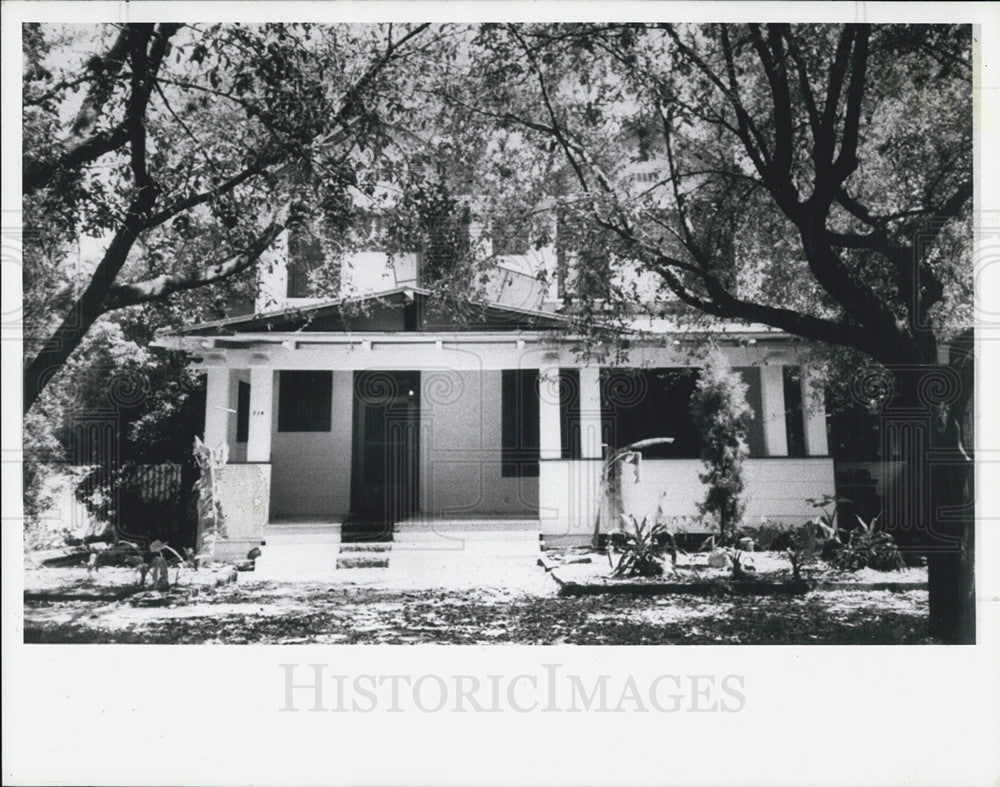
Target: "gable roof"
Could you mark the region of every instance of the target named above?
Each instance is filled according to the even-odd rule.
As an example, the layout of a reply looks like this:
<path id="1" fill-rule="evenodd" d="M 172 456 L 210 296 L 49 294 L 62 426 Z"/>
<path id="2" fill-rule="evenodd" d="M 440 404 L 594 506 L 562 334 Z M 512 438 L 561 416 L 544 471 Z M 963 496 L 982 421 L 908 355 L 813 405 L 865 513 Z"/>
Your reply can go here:
<path id="1" fill-rule="evenodd" d="M 549 312 L 492 303 L 470 303 L 463 305 L 461 314 L 446 311 L 430 299 L 431 291 L 418 287 L 400 287 L 368 296 L 331 299 L 299 307 L 194 324 L 171 333 L 175 335 L 233 335 L 243 333 L 376 332 L 434 332 L 564 330 L 570 325 L 565 316 Z"/>

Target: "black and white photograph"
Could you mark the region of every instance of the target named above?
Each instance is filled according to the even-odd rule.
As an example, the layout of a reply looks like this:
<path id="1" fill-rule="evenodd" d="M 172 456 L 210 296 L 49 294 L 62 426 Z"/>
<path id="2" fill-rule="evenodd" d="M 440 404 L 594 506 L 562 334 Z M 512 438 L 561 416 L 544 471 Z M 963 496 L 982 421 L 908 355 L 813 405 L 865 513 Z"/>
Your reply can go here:
<path id="1" fill-rule="evenodd" d="M 16 3 L 3 8 L 4 780 L 9 783 L 190 784 L 409 783 L 996 784 L 998 759 L 996 379 L 998 264 L 996 56 L 996 4 L 763 4 L 601 3 Z M 405 753 L 425 733 L 445 748 L 444 716 L 478 747 L 532 752 L 505 764 Z M 903 740 L 896 756 L 876 756 L 880 734 Z M 976 726 L 950 760 L 940 756 L 965 724 Z M 324 737 L 337 740 L 329 769 L 319 767 Z M 225 730 L 217 745 L 204 738 L 213 718 Z M 698 757 L 676 744 L 701 737 Z"/>

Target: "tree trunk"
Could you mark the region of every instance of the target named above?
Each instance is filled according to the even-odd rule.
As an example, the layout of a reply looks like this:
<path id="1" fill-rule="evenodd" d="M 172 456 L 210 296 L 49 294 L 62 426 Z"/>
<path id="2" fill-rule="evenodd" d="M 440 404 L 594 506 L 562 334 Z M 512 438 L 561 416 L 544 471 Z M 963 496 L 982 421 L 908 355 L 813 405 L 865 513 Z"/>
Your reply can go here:
<path id="1" fill-rule="evenodd" d="M 904 468 L 884 502 L 884 525 L 904 548 L 919 549 L 927 558 L 929 591 L 930 635 L 947 644 L 974 644 L 976 633 L 974 562 L 974 465 L 963 417 L 973 398 L 971 348 L 968 355 L 952 353 L 954 359 L 947 365 L 910 366 L 894 369 L 894 395 L 882 414 L 883 459 L 900 458 Z"/>
<path id="2" fill-rule="evenodd" d="M 134 201 L 124 225 L 116 232 L 85 290 L 79 297 L 56 331 L 24 369 L 23 390 L 23 413 L 27 414 L 46 386 L 62 367 L 96 320 L 105 312 L 108 293 L 123 266 L 136 239 L 144 227 L 142 217 L 155 202 L 155 191 L 145 187 Z"/>

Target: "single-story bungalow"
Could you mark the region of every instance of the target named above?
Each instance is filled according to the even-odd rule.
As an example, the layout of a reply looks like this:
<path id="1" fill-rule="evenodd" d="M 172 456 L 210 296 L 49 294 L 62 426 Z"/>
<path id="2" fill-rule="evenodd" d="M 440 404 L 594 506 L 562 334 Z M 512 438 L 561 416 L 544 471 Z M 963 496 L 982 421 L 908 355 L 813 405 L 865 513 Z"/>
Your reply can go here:
<path id="1" fill-rule="evenodd" d="M 412 279 L 366 294 L 329 299 L 285 299 L 273 310 L 194 325 L 158 339 L 157 345 L 184 351 L 207 378 L 205 439 L 211 448 L 227 447 L 229 460 L 219 479 L 229 537 L 216 548 L 229 556 L 241 556 L 261 541 L 265 524 L 286 521 L 375 523 L 391 527 L 461 529 L 462 523 L 508 520 L 536 530 L 549 544 L 583 544 L 591 540 L 597 518 L 602 461 L 607 451 L 650 437 L 674 437 L 674 443 L 651 447 L 621 480 L 624 510 L 639 517 L 661 514 L 696 529 L 697 503 L 702 497 L 700 439 L 687 406 L 695 380 L 691 348 L 698 337 L 650 319 L 634 337 L 623 366 L 584 361 L 566 318 L 540 301 L 531 307 L 497 298 L 454 315 L 435 307 L 430 292 Z M 749 428 L 747 519 L 799 522 L 815 514 L 806 499 L 834 493 L 834 465 L 828 450 L 826 413 L 807 369 L 802 368 L 803 342 L 767 327 L 718 329 L 715 340 L 744 378 L 754 415 Z"/>

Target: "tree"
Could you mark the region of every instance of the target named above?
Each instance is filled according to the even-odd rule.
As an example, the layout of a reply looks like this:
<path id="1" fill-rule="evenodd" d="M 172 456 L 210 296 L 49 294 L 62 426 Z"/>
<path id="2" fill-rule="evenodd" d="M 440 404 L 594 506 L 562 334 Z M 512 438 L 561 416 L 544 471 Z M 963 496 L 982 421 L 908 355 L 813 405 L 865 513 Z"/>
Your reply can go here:
<path id="1" fill-rule="evenodd" d="M 972 393 L 969 345 L 953 344 L 953 363 L 939 363 L 942 347 L 971 324 L 971 198 L 972 194 L 971 29 L 967 26 L 776 25 L 661 25 L 485 25 L 478 39 L 477 88 L 452 98 L 467 115 L 518 128 L 536 143 L 539 159 L 557 150 L 576 194 L 567 207 L 578 224 L 602 239 L 603 265 L 656 274 L 645 300 L 669 313 L 738 321 L 761 323 L 834 347 L 850 348 L 868 360 L 857 387 L 888 379 L 887 412 L 926 433 L 926 441 L 908 448 L 912 471 L 922 482 L 909 491 L 911 525 L 924 533 L 929 565 L 932 633 L 948 642 L 974 641 L 972 478 L 965 411 Z M 584 321 L 597 323 L 634 310 L 635 287 L 619 287 L 603 295 L 596 310 L 581 292 Z M 947 453 L 947 459 L 931 464 L 928 449 Z M 652 180 L 628 179 L 639 168 Z"/>
<path id="2" fill-rule="evenodd" d="M 731 542 L 745 510 L 743 464 L 749 453 L 746 437 L 747 428 L 746 421 L 753 413 L 746 400 L 747 387 L 738 373 L 730 368 L 724 355 L 716 349 L 709 354 L 696 383 L 691 405 L 693 420 L 702 437 L 703 446 L 700 457 L 706 469 L 698 476 L 707 487 L 705 499 L 698 505 L 701 514 L 712 518 L 718 523 L 721 543 Z"/>
<path id="3" fill-rule="evenodd" d="M 105 25 L 79 29 L 25 26 L 23 193 L 25 218 L 26 335 L 41 337 L 37 353 L 26 352 L 23 407 L 26 413 L 101 315 L 128 307 L 162 301 L 247 275 L 285 229 L 323 212 L 342 218 L 350 209 L 355 164 L 383 144 L 384 129 L 403 111 L 406 79 L 399 66 L 406 61 L 415 75 L 420 41 L 430 26 L 193 25 L 165 24 Z M 75 279 L 68 275 L 74 243 L 80 235 L 98 239 L 104 249 L 95 265 Z M 94 52 L 80 64 L 66 53 L 81 49 Z"/>

